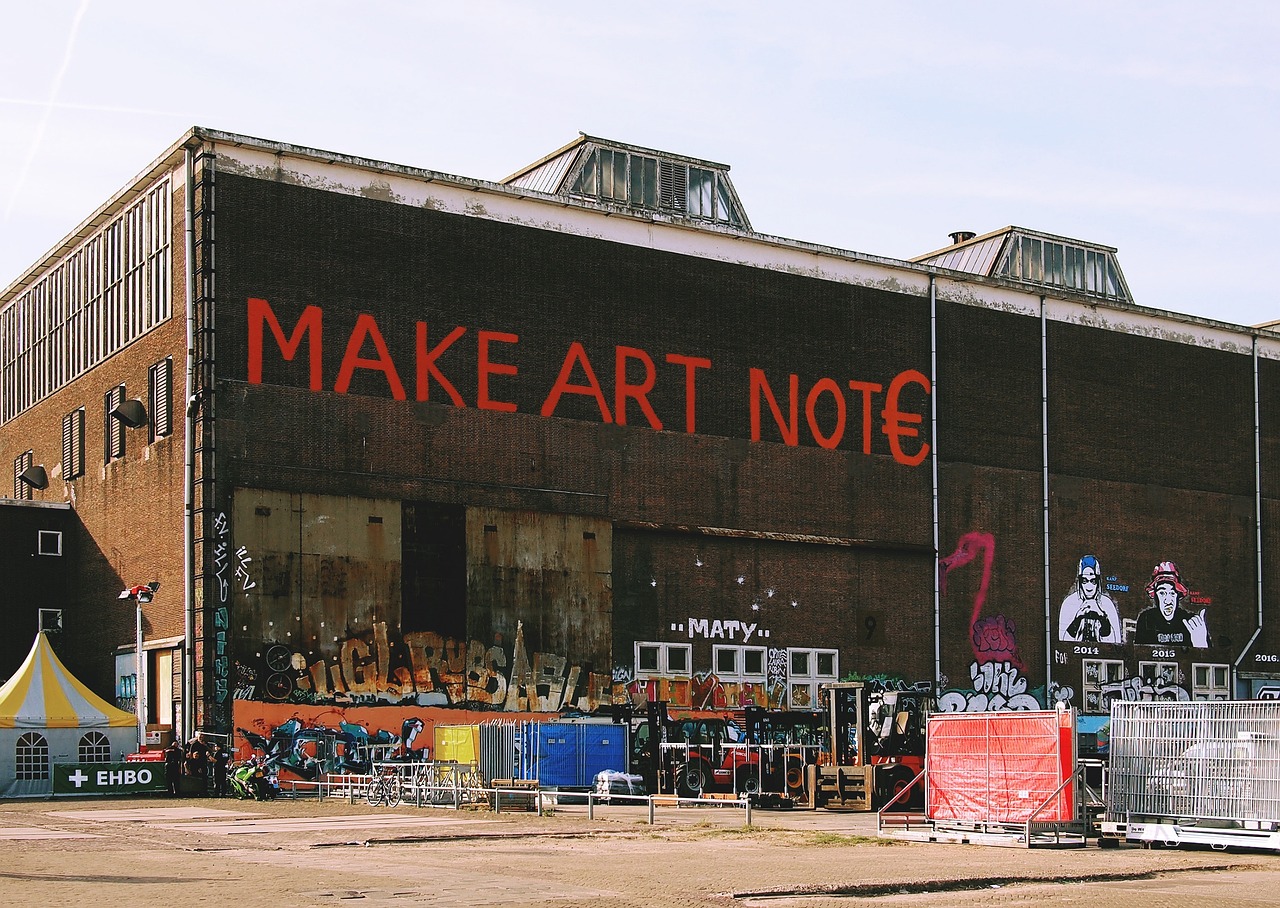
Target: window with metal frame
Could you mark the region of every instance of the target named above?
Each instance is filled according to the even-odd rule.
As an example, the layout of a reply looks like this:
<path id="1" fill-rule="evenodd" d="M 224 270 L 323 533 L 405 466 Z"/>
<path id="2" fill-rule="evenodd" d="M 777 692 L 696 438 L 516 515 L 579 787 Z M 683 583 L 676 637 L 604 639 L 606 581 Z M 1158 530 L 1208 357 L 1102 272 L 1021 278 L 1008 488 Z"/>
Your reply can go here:
<path id="1" fill-rule="evenodd" d="M 0 424 L 12 419 L 172 316 L 171 255 L 172 225 L 170 180 L 166 176 L 155 182 L 123 211 L 51 266 L 0 312 Z"/>
<path id="2" fill-rule="evenodd" d="M 1183 680 L 1178 663 L 1161 661 L 1139 661 L 1138 666 L 1138 675 L 1145 686 L 1152 688 L 1158 698 L 1162 689 L 1167 689 L 1181 686 Z"/>
<path id="3" fill-rule="evenodd" d="M 149 375 L 150 418 L 149 422 L 151 441 L 170 435 L 172 431 L 172 383 L 173 361 L 171 356 L 150 366 Z"/>
<path id="4" fill-rule="evenodd" d="M 635 678 L 643 678 L 653 676 L 688 676 L 691 672 L 691 645 L 667 643 L 636 641 L 635 646 Z"/>
<path id="5" fill-rule="evenodd" d="M 125 453 L 125 444 L 124 425 L 110 414 L 125 401 L 125 385 L 120 385 L 104 393 L 104 463 L 109 463 L 113 460 L 123 457 Z"/>
<path id="6" fill-rule="evenodd" d="M 788 648 L 787 653 L 788 677 L 787 689 L 789 706 L 793 709 L 818 709 L 818 690 L 820 685 L 838 680 L 838 649 Z"/>
<path id="7" fill-rule="evenodd" d="M 767 648 L 762 646 L 743 646 L 715 645 L 712 649 L 712 660 L 716 676 L 720 681 L 737 682 L 758 682 L 763 683 L 766 679 L 767 657 Z"/>
<path id="8" fill-rule="evenodd" d="M 1125 678 L 1125 666 L 1122 660 L 1086 659 L 1082 662 L 1083 686 L 1083 712 L 1087 714 L 1101 714 L 1109 712 L 1109 698 L 1106 693 L 1108 685 L 1117 684 Z"/>
<path id="9" fill-rule="evenodd" d="M 62 421 L 62 467 L 64 479 L 70 480 L 84 475 L 85 470 L 84 447 L 85 421 L 85 409 L 81 407 L 65 415 Z"/>
<path id="10" fill-rule="evenodd" d="M 1231 700 L 1230 681 L 1230 668 L 1229 664 L 1192 663 L 1192 681 L 1191 698 L 1198 701 Z"/>
<path id="11" fill-rule="evenodd" d="M 62 531 L 40 529 L 37 533 L 37 554 L 44 556 L 62 556 Z"/>
<path id="12" fill-rule="evenodd" d="M 33 491 L 31 486 L 21 480 L 21 475 L 34 464 L 34 455 L 31 449 L 17 456 L 13 463 L 13 498 L 17 500 L 33 500 Z"/>

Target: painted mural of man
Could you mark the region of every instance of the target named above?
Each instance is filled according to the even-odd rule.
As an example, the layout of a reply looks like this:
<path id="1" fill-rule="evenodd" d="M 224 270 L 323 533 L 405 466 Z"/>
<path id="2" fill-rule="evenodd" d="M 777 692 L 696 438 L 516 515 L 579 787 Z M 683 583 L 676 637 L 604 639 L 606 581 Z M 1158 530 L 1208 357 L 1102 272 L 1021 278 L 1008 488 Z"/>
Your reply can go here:
<path id="1" fill-rule="evenodd" d="M 1080 642 L 1121 643 L 1121 626 L 1116 605 L 1103 588 L 1103 577 L 1098 559 L 1093 555 L 1086 555 L 1079 560 L 1076 580 L 1061 606 L 1059 620 L 1059 639 L 1068 642 Z"/>
<path id="2" fill-rule="evenodd" d="M 1209 637 L 1204 608 L 1198 613 L 1192 613 L 1182 608 L 1181 603 L 1188 595 L 1188 590 L 1182 582 L 1178 568 L 1173 562 L 1165 561 L 1156 566 L 1146 590 L 1152 604 L 1138 615 L 1135 640 L 1139 644 L 1204 648 L 1209 646 Z"/>

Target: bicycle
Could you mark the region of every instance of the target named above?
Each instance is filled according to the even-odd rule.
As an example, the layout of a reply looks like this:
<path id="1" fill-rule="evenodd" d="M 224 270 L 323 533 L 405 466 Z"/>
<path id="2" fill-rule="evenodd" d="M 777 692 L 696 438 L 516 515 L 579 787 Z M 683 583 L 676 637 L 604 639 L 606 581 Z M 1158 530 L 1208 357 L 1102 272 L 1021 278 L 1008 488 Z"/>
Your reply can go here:
<path id="1" fill-rule="evenodd" d="M 372 806 L 384 805 L 393 808 L 399 805 L 402 799 L 402 790 L 400 777 L 398 771 L 393 767 L 384 767 L 373 775 L 366 789 L 366 801 Z"/>

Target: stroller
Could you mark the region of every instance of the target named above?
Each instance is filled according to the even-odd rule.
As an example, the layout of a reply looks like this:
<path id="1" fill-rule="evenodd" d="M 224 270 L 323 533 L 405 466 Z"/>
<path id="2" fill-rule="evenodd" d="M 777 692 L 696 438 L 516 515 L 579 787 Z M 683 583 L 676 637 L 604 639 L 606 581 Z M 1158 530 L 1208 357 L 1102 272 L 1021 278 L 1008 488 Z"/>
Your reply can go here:
<path id="1" fill-rule="evenodd" d="M 255 756 L 242 763 L 234 765 L 229 776 L 230 789 L 233 795 L 239 799 L 250 799 L 263 801 L 272 799 L 278 791 L 274 773 L 266 761 Z"/>

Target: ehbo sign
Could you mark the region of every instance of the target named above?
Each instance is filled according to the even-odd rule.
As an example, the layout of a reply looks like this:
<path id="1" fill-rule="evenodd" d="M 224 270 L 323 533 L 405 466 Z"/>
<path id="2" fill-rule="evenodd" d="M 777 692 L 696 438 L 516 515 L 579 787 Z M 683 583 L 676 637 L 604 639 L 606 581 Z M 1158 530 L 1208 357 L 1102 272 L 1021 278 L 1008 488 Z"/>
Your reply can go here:
<path id="1" fill-rule="evenodd" d="M 124 794 L 165 791 L 167 787 L 165 764 L 161 762 L 150 763 L 82 764 L 54 764 L 53 794 Z"/>

